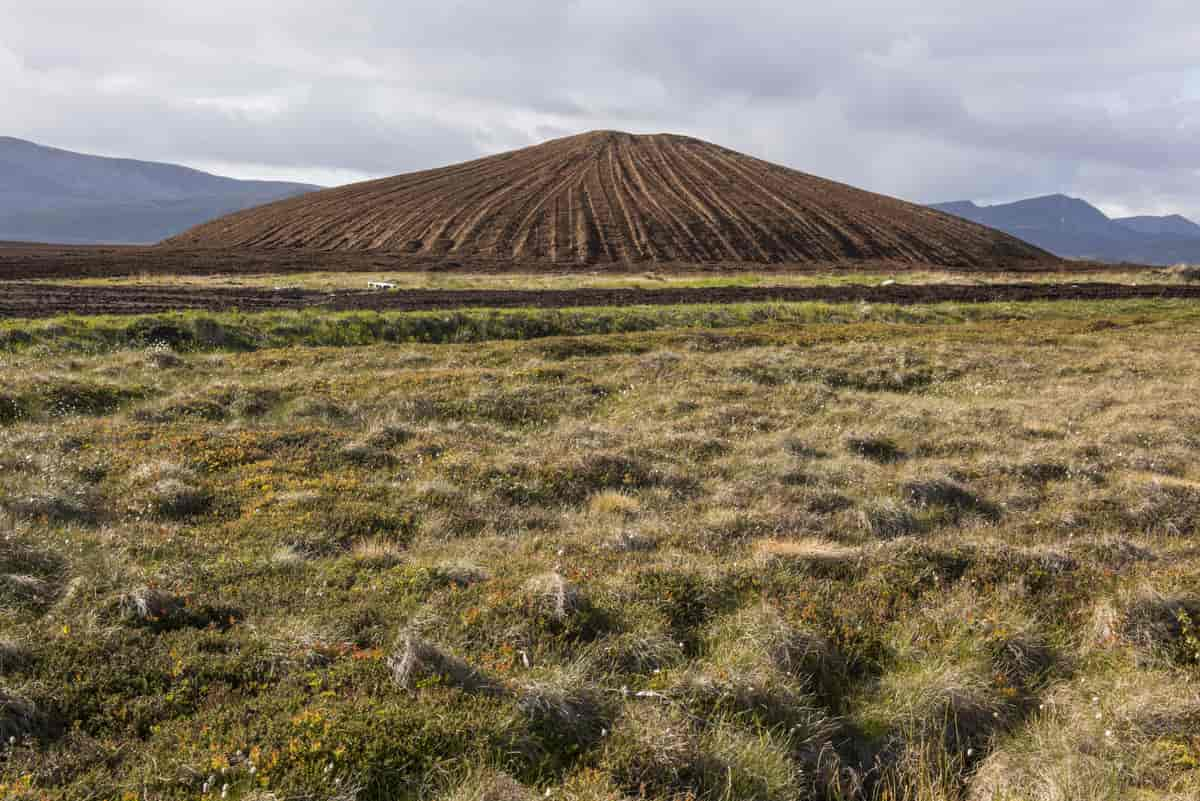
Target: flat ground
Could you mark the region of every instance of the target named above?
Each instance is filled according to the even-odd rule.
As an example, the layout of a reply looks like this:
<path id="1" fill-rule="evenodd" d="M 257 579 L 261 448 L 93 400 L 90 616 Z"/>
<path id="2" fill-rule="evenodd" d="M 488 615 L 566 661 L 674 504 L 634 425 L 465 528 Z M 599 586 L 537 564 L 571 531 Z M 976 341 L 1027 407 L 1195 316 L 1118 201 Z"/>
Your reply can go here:
<path id="1" fill-rule="evenodd" d="M 774 263 L 725 261 L 700 264 L 689 262 L 619 262 L 592 265 L 523 259 L 517 261 L 476 256 L 452 258 L 376 251 L 363 252 L 299 250 L 201 249 L 125 246 L 74 246 L 0 242 L 0 280 L 132 277 L 147 275 L 202 276 L 225 275 L 291 275 L 317 272 L 334 273 L 389 273 L 498 275 L 607 275 L 708 276 L 724 281 L 748 274 L 780 275 L 838 273 L 892 274 L 929 272 L 927 267 L 909 262 L 880 260 L 784 262 Z M 1076 275 L 1092 272 L 1113 272 L 1113 266 L 1087 262 L 1055 262 L 1027 265 L 1017 272 L 1025 276 L 1064 271 Z M 965 275 L 987 272 L 963 268 Z M 1141 272 L 1141 268 L 1134 266 L 1123 271 Z"/>
<path id="2" fill-rule="evenodd" d="M 438 313 L 277 311 L 259 314 L 204 312 L 0 322 L 0 734 L 0 787 L 8 798 L 507 799 L 1195 799 L 1200 792 L 1200 466 L 1200 304 L 1185 300 L 1137 300 L 919 305 L 755 304 Z"/>
<path id="3" fill-rule="evenodd" d="M 335 311 L 411 311 L 481 308 L 499 309 L 670 306 L 708 304 L 825 302 L 906 305 L 965 303 L 1139 299 L 1200 299 L 1200 284 L 1157 283 L 1132 285 L 1094 281 L 1071 284 L 1038 283 L 906 284 L 869 285 L 848 283 L 826 286 L 773 286 L 769 285 L 636 288 L 514 289 L 492 290 L 460 289 L 407 289 L 322 291 L 286 288 L 270 289 L 165 284 L 85 285 L 10 282 L 3 284 L 4 294 L 0 299 L 0 317 L 49 317 L 66 314 L 99 315 L 156 313 L 182 309 L 250 311 L 304 309 Z"/>
<path id="4" fill-rule="evenodd" d="M 489 291 L 510 290 L 641 289 L 645 290 L 744 287 L 805 287 L 905 285 L 956 285 L 979 286 L 1028 283 L 1069 285 L 1083 283 L 1100 283 L 1134 285 L 1178 285 L 1190 283 L 1178 269 L 1165 268 L 1113 267 L 1075 271 L 1012 272 L 959 272 L 933 269 L 892 271 L 866 270 L 749 271 L 719 275 L 703 272 L 611 271 L 482 273 L 458 271 L 445 272 L 391 270 L 351 272 L 321 271 L 289 273 L 256 273 L 178 274 L 147 272 L 99 277 L 72 277 L 65 275 L 21 281 L 27 283 L 113 288 L 169 285 L 177 288 L 298 289 L 328 292 L 366 289 L 369 283 L 389 283 L 401 290 L 470 290 Z"/>
<path id="5" fill-rule="evenodd" d="M 652 264 L 574 265 L 500 262 L 483 259 L 451 260 L 373 252 L 233 251 L 132 247 L 80 247 L 0 243 L 0 318 L 31 318 L 63 315 L 150 314 L 174 310 L 261 311 L 295 309 L 401 311 L 427 310 L 657 306 L 783 302 L 902 304 L 1163 298 L 1187 299 L 1200 297 L 1195 270 L 1055 262 L 1050 269 L 998 272 L 935 269 L 897 262 L 870 261 L 850 268 L 834 263 L 800 264 Z M 368 291 L 369 283 L 387 283 L 391 289 Z"/>

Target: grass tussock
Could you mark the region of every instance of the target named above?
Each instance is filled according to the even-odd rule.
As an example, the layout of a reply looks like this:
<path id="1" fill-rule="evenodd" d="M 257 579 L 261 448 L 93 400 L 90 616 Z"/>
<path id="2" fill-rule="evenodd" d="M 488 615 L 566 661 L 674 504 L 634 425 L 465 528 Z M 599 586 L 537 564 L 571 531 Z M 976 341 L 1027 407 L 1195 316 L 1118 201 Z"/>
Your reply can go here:
<path id="1" fill-rule="evenodd" d="M 84 487 L 67 483 L 56 487 L 38 488 L 31 492 L 8 497 L 1 502 L 4 510 L 14 518 L 39 523 L 57 524 L 70 523 L 90 524 L 96 522 L 99 516 L 94 496 Z"/>
<path id="2" fill-rule="evenodd" d="M 634 797 L 668 798 L 691 794 L 702 788 L 705 766 L 699 738 L 686 717 L 661 704 L 648 702 L 628 706 L 605 745 L 602 765 L 622 791 Z"/>
<path id="3" fill-rule="evenodd" d="M 592 640 L 606 628 L 605 612 L 594 605 L 592 600 L 582 588 L 564 578 L 560 573 L 554 571 L 531 578 L 524 586 L 526 601 L 525 607 L 533 624 L 544 628 L 549 633 L 563 635 L 573 639 Z"/>
<path id="4" fill-rule="evenodd" d="M 885 702 L 891 721 L 891 733 L 884 739 L 877 760 L 879 794 L 885 797 L 902 798 L 920 797 L 951 798 L 961 792 L 974 766 L 990 749 L 996 737 L 1010 725 L 1015 715 L 1014 707 L 981 676 L 953 666 L 928 666 L 911 674 L 886 678 L 884 688 Z"/>
<path id="5" fill-rule="evenodd" d="M 708 650 L 723 673 L 736 677 L 751 675 L 766 663 L 797 682 L 804 689 L 816 692 L 836 704 L 845 680 L 846 664 L 836 648 L 823 636 L 790 624 L 773 607 L 764 604 L 741 610 L 714 623 L 708 630 Z"/>
<path id="6" fill-rule="evenodd" d="M 610 704 L 599 689 L 586 681 L 578 671 L 567 669 L 558 674 L 527 683 L 516 691 L 516 706 L 522 733 L 536 742 L 540 762 L 561 760 L 563 756 L 570 757 L 588 750 L 600 742 L 611 726 Z"/>
<path id="7" fill-rule="evenodd" d="M 636 498 L 622 492 L 612 491 L 606 491 L 593 496 L 589 502 L 589 510 L 591 514 L 601 517 L 612 517 L 626 519 L 635 516 L 640 509 L 640 504 Z"/>
<path id="8" fill-rule="evenodd" d="M 125 618 L 131 621 L 147 623 L 169 622 L 185 613 L 186 603 L 184 599 L 165 590 L 145 587 L 134 590 L 121 596 L 118 600 L 118 607 Z"/>
<path id="9" fill-rule="evenodd" d="M 591 674 L 604 677 L 648 676 L 685 662 L 684 648 L 664 631 L 637 631 L 610 635 L 595 642 L 585 657 L 585 664 Z"/>
<path id="10" fill-rule="evenodd" d="M 879 435 L 853 435 L 845 439 L 845 449 L 850 453 L 860 458 L 883 464 L 898 462 L 906 456 L 904 452 L 890 437 Z"/>
<path id="11" fill-rule="evenodd" d="M 131 475 L 135 487 L 133 497 L 135 504 L 148 515 L 163 519 L 185 519 L 207 512 L 213 500 L 211 492 L 201 484 L 195 472 L 189 468 L 175 462 L 161 460 L 143 463 Z"/>
<path id="12" fill-rule="evenodd" d="M 795 759 L 788 736 L 764 731 L 748 732 L 731 722 L 721 719 L 701 722 L 691 721 L 662 705 L 638 704 L 620 722 L 606 745 L 602 763 L 620 789 L 632 797 L 718 799 L 740 798 L 770 801 L 809 797 L 815 784 Z"/>
<path id="13" fill-rule="evenodd" d="M 401 633 L 393 650 L 386 660 L 386 665 L 395 684 L 402 689 L 411 690 L 437 686 L 455 687 L 469 693 L 497 694 L 505 691 L 501 684 L 464 660 L 421 638 L 415 633 L 406 631 Z"/>
<path id="14" fill-rule="evenodd" d="M 1166 595 L 1144 590 L 1129 602 L 1119 620 L 1117 634 L 1149 658 L 1164 658 L 1168 661 L 1183 664 L 1200 665 L 1200 596 L 1180 594 Z"/>
<path id="15" fill-rule="evenodd" d="M 15 672 L 31 664 L 35 658 L 33 652 L 26 644 L 13 640 L 0 640 L 0 675 Z"/>
<path id="16" fill-rule="evenodd" d="M 958 482 L 945 478 L 937 478 L 908 482 L 903 487 L 903 496 L 907 502 L 919 508 L 941 508 L 956 517 L 966 514 L 976 514 L 991 520 L 997 519 L 1000 514 L 998 507 L 984 499 Z"/>
<path id="17" fill-rule="evenodd" d="M 386 539 L 374 538 L 367 538 L 355 542 L 352 546 L 350 552 L 355 560 L 367 566 L 387 569 L 404 562 L 404 551 L 394 543 Z"/>
<path id="18" fill-rule="evenodd" d="M 1192 282 L 1200 281 L 1200 266 L 1183 264 L 1174 266 L 1170 272 L 1185 281 Z"/>
<path id="19" fill-rule="evenodd" d="M 970 782 L 967 801 L 1049 800 L 1082 798 L 1115 801 L 1138 797 L 1172 799 L 1192 798 L 1200 788 L 1200 776 L 1190 764 L 1196 733 L 1200 728 L 1200 701 L 1193 690 L 1168 674 L 1153 673 L 1136 676 L 1125 675 L 1065 684 L 1048 697 L 1021 736 L 1005 740 L 978 768 Z"/>
<path id="20" fill-rule="evenodd" d="M 10 745 L 45 733 L 47 722 L 43 714 L 32 701 L 5 690 L 0 690 L 0 740 Z"/>
<path id="21" fill-rule="evenodd" d="M 875 540 L 892 540 L 919 534 L 927 524 L 908 507 L 893 499 L 885 498 L 871 501 L 859 510 L 858 515 L 862 529 Z"/>
<path id="22" fill-rule="evenodd" d="M 494 770 L 479 770 L 460 783 L 458 787 L 444 797 L 446 801 L 535 801 L 538 797 L 534 790 L 523 785 L 508 775 Z"/>

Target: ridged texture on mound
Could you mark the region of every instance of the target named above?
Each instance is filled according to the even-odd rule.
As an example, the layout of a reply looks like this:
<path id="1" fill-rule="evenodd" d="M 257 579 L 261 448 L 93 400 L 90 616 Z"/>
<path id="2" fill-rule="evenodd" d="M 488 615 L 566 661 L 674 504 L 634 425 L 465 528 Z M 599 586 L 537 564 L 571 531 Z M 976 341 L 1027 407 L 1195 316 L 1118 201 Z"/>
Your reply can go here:
<path id="1" fill-rule="evenodd" d="M 173 246 L 199 247 L 382 251 L 551 262 L 802 262 L 877 259 L 972 267 L 1052 261 L 1048 254 L 1002 233 L 922 207 L 795 171 L 688 137 L 593 132 L 453 166 L 322 191 L 235 214 L 204 224 L 168 241 Z"/>

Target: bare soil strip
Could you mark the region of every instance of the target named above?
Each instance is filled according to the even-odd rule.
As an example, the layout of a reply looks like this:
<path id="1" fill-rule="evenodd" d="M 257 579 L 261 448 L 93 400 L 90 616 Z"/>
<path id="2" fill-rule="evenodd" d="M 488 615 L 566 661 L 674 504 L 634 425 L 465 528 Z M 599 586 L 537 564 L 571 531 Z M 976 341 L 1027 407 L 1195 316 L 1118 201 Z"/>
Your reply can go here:
<path id="1" fill-rule="evenodd" d="M 935 270 L 959 272 L 970 275 L 995 271 L 883 259 L 764 263 L 752 261 L 694 262 L 678 261 L 616 262 L 586 267 L 537 258 L 501 259 L 477 256 L 451 257 L 367 251 L 266 250 L 250 248 L 192 249 L 145 246 L 82 246 L 0 242 L 0 281 L 188 275 L 197 276 L 283 275 L 314 272 L 373 273 L 383 272 L 497 275 L 531 274 L 536 275 L 716 275 L 856 272 L 882 274 Z M 1142 266 L 1073 261 L 1011 265 L 1002 271 L 1032 274 L 1047 273 L 1095 273 L 1126 269 L 1141 270 Z"/>
<path id="2" fill-rule="evenodd" d="M 416 290 L 323 292 L 307 290 L 273 290 L 244 288 L 192 288 L 163 286 L 87 287 L 12 282 L 0 285 L 0 318 L 40 318 L 67 315 L 134 315 L 178 310 L 245 311 L 320 309 L 335 311 L 419 311 L 476 308 L 550 308 L 782 302 L 810 302 L 892 304 L 968 303 L 1143 299 L 1177 299 L 1200 300 L 1200 285 L 1132 285 L 1101 283 L 1061 284 L 926 285 L 771 287 L 727 287 L 656 289 L 490 290 Z"/>

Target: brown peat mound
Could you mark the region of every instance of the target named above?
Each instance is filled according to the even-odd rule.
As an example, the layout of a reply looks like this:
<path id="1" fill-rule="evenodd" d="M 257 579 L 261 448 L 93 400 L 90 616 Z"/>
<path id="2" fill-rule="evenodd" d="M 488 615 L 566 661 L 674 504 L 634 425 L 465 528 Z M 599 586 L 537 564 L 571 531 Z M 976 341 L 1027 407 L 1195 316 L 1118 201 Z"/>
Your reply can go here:
<path id="1" fill-rule="evenodd" d="M 1013 268 L 1057 261 L 1053 256 L 1003 233 L 923 207 L 799 172 L 692 138 L 667 134 L 639 135 L 602 130 L 452 166 L 326 190 L 236 213 L 196 227 L 163 243 L 171 247 L 194 248 L 388 252 L 453 258 L 472 257 L 560 264 L 710 262 L 798 263 L 880 260 L 961 268 Z"/>

